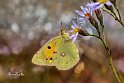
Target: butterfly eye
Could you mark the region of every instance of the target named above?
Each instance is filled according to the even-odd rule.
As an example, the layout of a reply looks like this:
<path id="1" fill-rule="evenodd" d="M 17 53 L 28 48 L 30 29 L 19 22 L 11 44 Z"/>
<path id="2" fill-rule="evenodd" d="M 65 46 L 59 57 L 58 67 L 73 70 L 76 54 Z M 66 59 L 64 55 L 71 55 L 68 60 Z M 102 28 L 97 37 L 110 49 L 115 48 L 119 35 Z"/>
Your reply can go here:
<path id="1" fill-rule="evenodd" d="M 51 46 L 46 47 L 49 49 L 51 49 Z"/>
<path id="2" fill-rule="evenodd" d="M 64 57 L 66 54 L 65 52 L 62 52 L 60 55 Z"/>

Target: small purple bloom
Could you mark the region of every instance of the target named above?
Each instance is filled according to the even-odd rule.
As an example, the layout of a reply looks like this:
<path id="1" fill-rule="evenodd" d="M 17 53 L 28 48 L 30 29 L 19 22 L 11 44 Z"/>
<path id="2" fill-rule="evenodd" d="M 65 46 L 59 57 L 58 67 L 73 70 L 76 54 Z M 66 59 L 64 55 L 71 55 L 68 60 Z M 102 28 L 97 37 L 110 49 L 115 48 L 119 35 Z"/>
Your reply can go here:
<path id="1" fill-rule="evenodd" d="M 74 43 L 75 42 L 77 38 L 79 33 L 78 34 L 80 27 L 80 26 L 73 21 L 72 22 L 72 26 L 70 27 L 74 30 L 69 31 L 73 34 L 68 38 L 71 39 L 72 39 L 72 43 Z"/>
<path id="2" fill-rule="evenodd" d="M 77 33 L 70 36 L 69 39 L 72 39 L 73 37 L 72 44 L 73 42 L 73 45 L 76 40 L 78 36 L 78 31 Z"/>
<path id="3" fill-rule="evenodd" d="M 76 14 L 77 12 L 80 16 L 88 18 L 92 15 L 93 11 L 91 10 L 94 8 L 89 7 L 85 7 L 81 6 L 79 7 L 83 10 L 82 11 L 76 10 Z"/>
<path id="4" fill-rule="evenodd" d="M 94 8 L 92 9 L 95 10 L 102 8 L 104 5 L 105 3 L 107 6 L 111 6 L 113 4 L 108 0 L 107 1 L 105 0 L 103 1 L 101 1 L 88 3 L 85 5 L 88 7 Z"/>

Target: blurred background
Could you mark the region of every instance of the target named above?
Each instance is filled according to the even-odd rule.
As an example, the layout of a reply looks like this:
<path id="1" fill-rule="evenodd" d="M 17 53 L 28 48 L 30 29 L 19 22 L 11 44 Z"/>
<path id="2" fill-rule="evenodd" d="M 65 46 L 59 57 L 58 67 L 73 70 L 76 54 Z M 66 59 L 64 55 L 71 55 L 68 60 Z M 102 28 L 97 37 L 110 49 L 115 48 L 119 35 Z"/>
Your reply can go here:
<path id="1" fill-rule="evenodd" d="M 87 0 L 0 0 L 0 83 L 117 83 L 117 81 L 114 75 L 113 74 L 106 57 L 106 53 L 101 43 L 98 39 L 94 38 L 87 39 L 83 38 L 79 38 L 77 41 L 77 47 L 79 51 L 81 59 L 80 60 L 78 64 L 73 68 L 67 71 L 62 71 L 58 70 L 54 67 L 48 67 L 38 66 L 31 63 L 31 60 L 33 56 L 43 44 L 53 37 L 59 34 L 60 26 L 61 22 L 65 25 L 70 25 L 72 20 L 75 15 L 75 11 L 76 9 L 80 10 L 80 5 L 85 5 Z M 124 79 L 124 30 L 119 23 L 114 20 L 110 15 L 104 12 L 104 21 L 107 41 L 112 51 L 112 54 L 115 66 L 116 66 L 117 70 L 121 76 L 122 79 Z M 122 17 L 123 20 L 124 17 L 124 1 L 122 0 L 117 0 L 117 3 L 121 13 Z"/>

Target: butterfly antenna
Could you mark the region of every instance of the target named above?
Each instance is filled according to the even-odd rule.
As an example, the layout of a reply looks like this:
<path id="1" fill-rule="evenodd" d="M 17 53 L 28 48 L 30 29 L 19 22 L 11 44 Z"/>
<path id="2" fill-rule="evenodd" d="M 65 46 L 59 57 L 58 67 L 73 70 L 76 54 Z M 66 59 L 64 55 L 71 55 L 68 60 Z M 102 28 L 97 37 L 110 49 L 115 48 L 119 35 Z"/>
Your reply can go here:
<path id="1" fill-rule="evenodd" d="M 60 28 L 61 30 L 62 28 L 62 23 L 61 21 Z"/>

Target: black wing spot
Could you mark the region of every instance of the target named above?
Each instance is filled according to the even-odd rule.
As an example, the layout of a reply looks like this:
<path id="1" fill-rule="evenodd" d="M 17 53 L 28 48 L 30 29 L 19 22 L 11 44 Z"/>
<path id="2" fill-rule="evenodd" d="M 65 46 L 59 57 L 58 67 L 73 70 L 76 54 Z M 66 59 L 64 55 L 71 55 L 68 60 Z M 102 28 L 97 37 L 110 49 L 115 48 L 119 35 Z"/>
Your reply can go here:
<path id="1" fill-rule="evenodd" d="M 53 54 L 58 53 L 54 51 Z"/>
<path id="2" fill-rule="evenodd" d="M 46 47 L 49 49 L 51 49 L 51 46 Z"/>
<path id="3" fill-rule="evenodd" d="M 63 57 L 67 54 L 64 52 L 63 52 L 59 55 Z"/>
<path id="4" fill-rule="evenodd" d="M 46 60 L 48 60 L 47 58 Z"/>
<path id="5" fill-rule="evenodd" d="M 52 60 L 52 58 L 49 59 Z"/>

